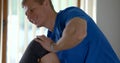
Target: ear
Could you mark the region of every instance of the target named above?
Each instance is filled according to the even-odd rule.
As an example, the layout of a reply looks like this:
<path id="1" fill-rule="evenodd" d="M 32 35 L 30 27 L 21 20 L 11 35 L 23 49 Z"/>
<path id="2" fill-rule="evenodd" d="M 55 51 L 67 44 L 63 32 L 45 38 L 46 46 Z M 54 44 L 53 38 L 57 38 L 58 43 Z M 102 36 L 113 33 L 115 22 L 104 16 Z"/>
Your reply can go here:
<path id="1" fill-rule="evenodd" d="M 43 5 L 48 5 L 49 4 L 49 0 L 44 0 Z"/>

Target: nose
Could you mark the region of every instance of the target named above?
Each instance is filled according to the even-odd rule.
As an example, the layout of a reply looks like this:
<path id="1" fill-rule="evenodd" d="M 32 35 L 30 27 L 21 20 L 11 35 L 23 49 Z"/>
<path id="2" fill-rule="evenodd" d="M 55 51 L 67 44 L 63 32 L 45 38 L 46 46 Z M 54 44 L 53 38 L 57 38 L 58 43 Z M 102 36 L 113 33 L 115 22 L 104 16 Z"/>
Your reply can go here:
<path id="1" fill-rule="evenodd" d="M 29 12 L 27 10 L 25 13 L 26 16 L 29 16 Z"/>
<path id="2" fill-rule="evenodd" d="M 33 23 L 32 17 L 32 13 L 31 13 L 27 11 L 26 10 L 25 15 L 26 15 L 28 20 L 32 23 Z"/>
<path id="3" fill-rule="evenodd" d="M 30 17 L 31 13 L 27 11 L 26 10 L 25 14 L 30 21 Z"/>

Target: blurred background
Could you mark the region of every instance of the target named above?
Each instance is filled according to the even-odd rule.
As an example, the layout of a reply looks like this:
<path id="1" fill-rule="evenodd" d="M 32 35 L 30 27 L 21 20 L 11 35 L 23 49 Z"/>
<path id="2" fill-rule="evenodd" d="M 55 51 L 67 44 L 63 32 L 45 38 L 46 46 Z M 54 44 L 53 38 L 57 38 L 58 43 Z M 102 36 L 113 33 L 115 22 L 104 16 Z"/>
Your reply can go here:
<path id="1" fill-rule="evenodd" d="M 22 0 L 0 0 L 0 63 L 19 63 L 19 61 L 24 51 L 31 40 L 37 36 L 35 35 L 43 35 L 41 34 L 47 35 L 47 29 L 43 28 L 45 27 L 40 28 L 36 28 L 35 25 L 31 24 L 27 19 L 24 13 L 24 11 L 21 5 Z M 120 37 L 120 33 L 119 35 L 120 30 L 119 26 L 120 22 L 119 18 L 120 12 L 120 7 L 119 9 L 120 3 L 119 5 L 120 0 L 86 0 L 52 0 L 52 2 L 56 11 L 57 12 L 58 12 L 63 9 L 70 6 L 74 6 L 78 7 L 82 9 L 94 19 L 94 20 L 105 34 L 119 58 L 120 58 L 120 43 L 119 41 Z"/>

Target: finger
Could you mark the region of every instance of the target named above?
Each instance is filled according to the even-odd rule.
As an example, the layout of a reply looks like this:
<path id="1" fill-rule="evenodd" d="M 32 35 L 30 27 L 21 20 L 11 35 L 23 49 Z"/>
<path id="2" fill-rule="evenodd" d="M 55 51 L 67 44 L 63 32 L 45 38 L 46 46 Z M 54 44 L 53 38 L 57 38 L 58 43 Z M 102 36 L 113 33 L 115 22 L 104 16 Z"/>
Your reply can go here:
<path id="1" fill-rule="evenodd" d="M 42 41 L 46 40 L 48 38 L 44 35 L 40 36 L 38 36 L 36 37 Z"/>
<path id="2" fill-rule="evenodd" d="M 41 38 L 37 37 L 36 39 L 41 40 L 39 41 L 43 41 Z"/>
<path id="3" fill-rule="evenodd" d="M 35 39 L 33 39 L 41 44 L 44 42 L 40 39 L 36 38 Z"/>
<path id="4" fill-rule="evenodd" d="M 52 40 L 44 35 L 40 36 L 37 37 L 41 37 L 39 38 L 45 41 L 52 41 Z"/>
<path id="5" fill-rule="evenodd" d="M 41 60 L 40 59 L 36 60 L 39 62 L 37 63 L 41 63 Z"/>

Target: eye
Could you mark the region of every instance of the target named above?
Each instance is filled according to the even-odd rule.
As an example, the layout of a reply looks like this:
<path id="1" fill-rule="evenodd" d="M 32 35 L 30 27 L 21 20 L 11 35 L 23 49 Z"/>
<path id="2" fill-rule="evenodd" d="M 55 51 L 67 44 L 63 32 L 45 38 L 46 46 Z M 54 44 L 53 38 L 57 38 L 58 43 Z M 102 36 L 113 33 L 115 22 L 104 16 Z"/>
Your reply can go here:
<path id="1" fill-rule="evenodd" d="M 30 9 L 30 12 L 33 12 L 33 9 Z"/>

